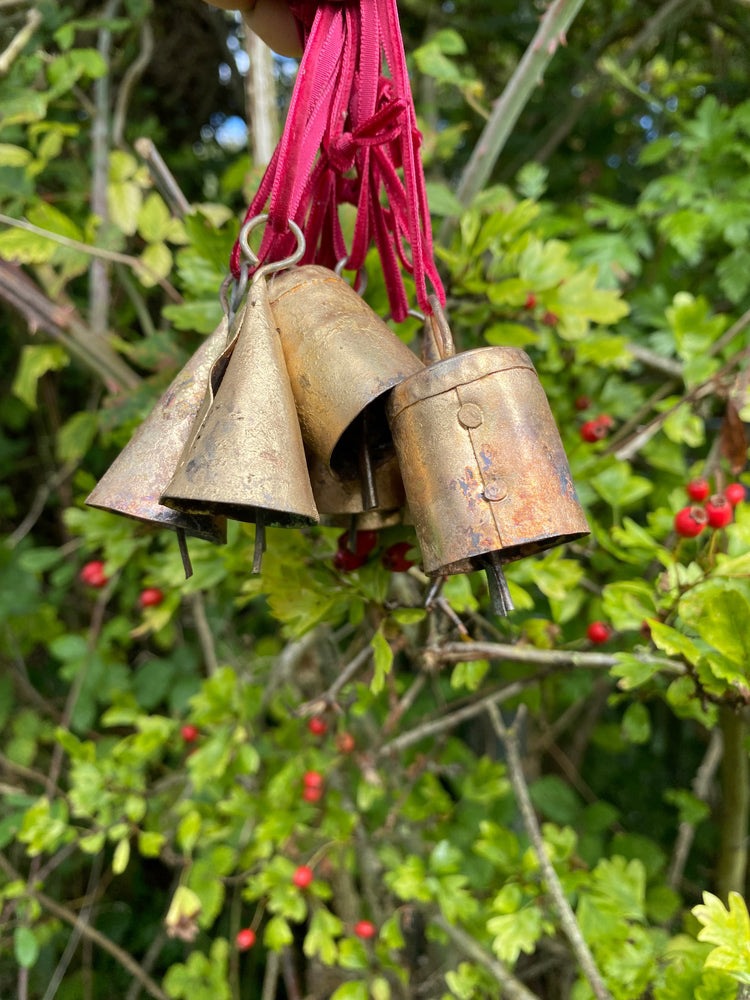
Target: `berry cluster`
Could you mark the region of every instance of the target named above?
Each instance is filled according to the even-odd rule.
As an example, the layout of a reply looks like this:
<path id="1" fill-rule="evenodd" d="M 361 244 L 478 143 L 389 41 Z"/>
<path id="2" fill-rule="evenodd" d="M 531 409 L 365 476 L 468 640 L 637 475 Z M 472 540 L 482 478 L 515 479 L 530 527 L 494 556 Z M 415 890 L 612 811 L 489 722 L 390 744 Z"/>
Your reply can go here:
<path id="1" fill-rule="evenodd" d="M 697 537 L 707 526 L 716 529 L 726 527 L 733 519 L 733 509 L 739 503 L 745 500 L 745 487 L 739 482 L 730 483 L 721 493 L 711 494 L 711 486 L 707 479 L 702 477 L 691 480 L 687 485 L 686 491 L 692 503 L 680 509 L 674 517 L 674 530 L 682 537 L 690 538 Z"/>
<path id="2" fill-rule="evenodd" d="M 614 426 L 614 421 L 612 417 L 607 414 L 602 414 L 585 422 L 580 428 L 580 435 L 583 441 L 590 443 L 596 442 L 605 438 Z"/>
<path id="3" fill-rule="evenodd" d="M 351 533 L 347 532 L 342 533 L 338 539 L 338 547 L 333 560 L 334 568 L 341 572 L 351 572 L 361 567 L 367 562 L 377 545 L 378 539 L 377 532 L 370 530 L 361 530 L 356 532 L 353 538 Z M 381 555 L 381 563 L 392 572 L 404 572 L 414 565 L 414 561 L 408 558 L 407 554 L 413 546 L 409 541 L 395 543 L 384 550 Z"/>
<path id="4" fill-rule="evenodd" d="M 90 560 L 84 564 L 79 573 L 79 579 L 84 585 L 94 589 L 101 589 L 106 586 L 110 579 L 105 570 L 105 564 L 103 560 Z M 138 601 L 141 608 L 156 607 L 164 601 L 164 594 L 161 589 L 154 587 L 147 587 L 141 591 Z"/>

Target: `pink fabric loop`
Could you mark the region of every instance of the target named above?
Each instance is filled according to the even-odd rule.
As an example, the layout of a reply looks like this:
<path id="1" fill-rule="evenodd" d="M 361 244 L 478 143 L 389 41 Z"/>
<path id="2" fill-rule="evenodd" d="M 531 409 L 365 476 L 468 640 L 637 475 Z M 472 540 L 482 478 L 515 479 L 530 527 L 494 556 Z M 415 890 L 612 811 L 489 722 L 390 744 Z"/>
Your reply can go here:
<path id="1" fill-rule="evenodd" d="M 258 253 L 261 262 L 282 260 L 293 252 L 296 243 L 287 223 L 291 217 L 303 230 L 307 243 L 304 261 L 332 267 L 345 256 L 351 269 L 361 270 L 370 246 L 376 245 L 381 260 L 392 313 L 397 322 L 405 318 L 409 306 L 402 271 L 413 275 L 419 307 L 426 313 L 432 311 L 427 297 L 432 289 L 443 303 L 446 299 L 434 260 L 429 212 L 419 151 L 421 141 L 408 77 L 395 0 L 350 0 L 340 3 L 291 0 L 290 7 L 299 24 L 304 49 L 283 135 L 246 214 L 246 220 L 268 211 L 269 218 Z M 345 203 L 357 207 L 354 231 L 348 248 L 340 225 L 338 208 Z M 231 259 L 232 272 L 239 274 L 240 248 L 235 244 Z"/>

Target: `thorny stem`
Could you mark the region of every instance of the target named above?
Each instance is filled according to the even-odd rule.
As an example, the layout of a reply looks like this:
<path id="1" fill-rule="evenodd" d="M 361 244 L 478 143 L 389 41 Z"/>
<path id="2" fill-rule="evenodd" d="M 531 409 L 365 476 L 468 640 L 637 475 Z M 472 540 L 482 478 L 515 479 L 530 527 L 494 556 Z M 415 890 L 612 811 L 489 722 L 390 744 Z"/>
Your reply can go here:
<path id="1" fill-rule="evenodd" d="M 750 810 L 750 801 L 748 785 L 748 755 L 745 743 L 747 732 L 747 724 L 744 713 L 722 705 L 719 711 L 719 723 L 723 739 L 723 754 L 721 770 L 721 786 L 722 794 L 720 840 L 717 868 L 717 887 L 719 896 L 726 901 L 731 890 L 744 895 L 747 866 L 748 817 Z"/>
<path id="2" fill-rule="evenodd" d="M 123 968 L 140 982 L 144 990 L 156 1000 L 169 1000 L 168 996 L 151 977 L 147 975 L 133 957 L 96 929 L 80 919 L 77 915 L 40 891 L 30 887 L 27 891 L 30 896 L 38 901 L 42 908 L 78 930 L 81 936 L 100 948 L 114 958 Z M 0 868 L 10 880 L 17 881 L 21 880 L 21 875 L 0 852 Z"/>
<path id="3" fill-rule="evenodd" d="M 505 725 L 496 706 L 492 704 L 487 709 L 494 729 L 505 749 L 508 773 L 525 828 L 530 838 L 542 872 L 545 883 L 559 916 L 562 928 L 594 993 L 597 1000 L 613 1000 L 580 929 L 574 913 L 547 853 L 524 775 L 519 745 L 518 732 L 526 713 L 526 706 L 521 706 L 511 727 Z"/>
<path id="4" fill-rule="evenodd" d="M 456 194 L 461 206 L 468 206 L 479 191 L 485 186 L 504 147 L 522 111 L 542 77 L 559 44 L 564 41 L 566 31 L 583 5 L 584 0 L 553 0 L 542 17 L 539 28 L 499 99 L 495 103 L 491 114 L 460 180 Z M 447 219 L 440 232 L 439 243 L 446 244 L 456 222 Z"/>
<path id="5" fill-rule="evenodd" d="M 532 992 L 519 980 L 496 958 L 488 952 L 470 935 L 438 914 L 432 917 L 432 922 L 442 929 L 465 955 L 488 971 L 497 981 L 503 991 L 502 996 L 512 1000 L 542 1000 L 537 994 Z"/>

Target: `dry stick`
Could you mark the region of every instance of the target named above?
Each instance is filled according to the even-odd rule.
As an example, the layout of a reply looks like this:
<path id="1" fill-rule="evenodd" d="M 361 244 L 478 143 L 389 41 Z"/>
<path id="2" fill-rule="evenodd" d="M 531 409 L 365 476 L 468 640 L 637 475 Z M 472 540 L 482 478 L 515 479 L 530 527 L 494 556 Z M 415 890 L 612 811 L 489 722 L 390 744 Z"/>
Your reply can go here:
<path id="1" fill-rule="evenodd" d="M 706 802 L 723 752 L 721 730 L 713 729 L 705 755 L 697 771 L 692 786 L 693 794 L 700 800 Z M 667 876 L 667 881 L 670 887 L 676 890 L 679 888 L 695 834 L 696 824 L 684 821 L 679 824 L 678 832 Z"/>
<path id="2" fill-rule="evenodd" d="M 723 753 L 721 771 L 721 789 L 722 795 L 719 851 L 716 878 L 718 895 L 726 901 L 731 890 L 744 894 L 748 854 L 748 818 L 750 811 L 750 799 L 748 785 L 748 756 L 745 742 L 747 735 L 747 723 L 744 713 L 723 705 L 719 710 L 719 723 L 723 740 Z"/>
<path id="3" fill-rule="evenodd" d="M 206 615 L 204 595 L 200 592 L 196 592 L 190 596 L 189 601 L 193 615 L 194 622 L 203 654 L 207 676 L 214 676 L 218 670 L 218 661 L 213 634 Z"/>
<path id="4" fill-rule="evenodd" d="M 275 951 L 268 951 L 266 959 L 266 964 L 260 1000 L 276 1000 L 281 961 L 279 952 Z"/>
<path id="5" fill-rule="evenodd" d="M 443 916 L 438 914 L 431 917 L 431 921 L 441 928 L 451 939 L 464 954 L 487 970 L 497 981 L 503 991 L 502 996 L 514 1000 L 542 1000 L 537 994 L 532 992 L 505 967 L 501 962 L 479 945 L 475 939 L 460 928 L 448 922 Z"/>
<path id="6" fill-rule="evenodd" d="M 3 541 L 6 547 L 12 549 L 16 547 L 34 527 L 44 511 L 47 501 L 52 493 L 76 471 L 79 463 L 76 459 L 67 463 L 53 476 L 46 482 L 40 485 L 35 494 L 32 502 L 24 518 L 9 536 Z"/>
<path id="7" fill-rule="evenodd" d="M 465 642 L 463 643 L 448 643 L 442 646 L 428 649 L 425 653 L 425 658 L 429 660 L 455 663 L 480 659 L 501 660 L 526 663 L 555 668 L 609 669 L 619 662 L 617 655 L 573 650 L 548 650 L 522 645 L 486 642 Z M 680 674 L 684 673 L 684 667 L 678 662 L 648 654 L 642 654 L 636 658 L 641 662 Z"/>
<path id="8" fill-rule="evenodd" d="M 297 714 L 303 717 L 314 714 L 323 710 L 335 702 L 339 693 L 342 689 L 370 659 L 373 654 L 372 646 L 368 645 L 361 650 L 342 670 L 337 678 L 325 692 L 299 707 Z"/>
<path id="9" fill-rule="evenodd" d="M 511 726 L 507 728 L 494 704 L 487 708 L 494 729 L 505 748 L 508 773 L 525 828 L 531 840 L 548 890 L 559 916 L 562 928 L 595 995 L 598 1000 L 614 1000 L 604 982 L 591 952 L 583 936 L 575 916 L 546 850 L 523 772 L 523 767 L 519 747 L 518 732 L 526 713 L 526 706 L 520 707 Z"/>
<path id="10" fill-rule="evenodd" d="M 96 929 L 79 919 L 78 915 L 40 891 L 30 887 L 27 891 L 28 895 L 35 900 L 46 910 L 54 916 L 77 929 L 83 937 L 104 950 L 141 983 L 144 989 L 156 1000 L 169 1000 L 168 996 L 161 989 L 156 982 L 147 975 L 133 957 Z M 20 881 L 22 877 L 0 852 L 0 867 L 9 879 Z"/>
<path id="11" fill-rule="evenodd" d="M 158 276 L 150 267 L 134 256 L 94 246 L 56 233 L 33 224 L 25 220 L 15 219 L 0 212 L 0 223 L 15 228 L 30 232 L 69 248 L 103 260 L 124 264 L 134 270 L 137 275 L 139 271 L 146 274 L 159 284 L 171 300 L 177 303 L 182 303 L 182 296 L 167 280 Z"/>
<path id="12" fill-rule="evenodd" d="M 0 55 L 0 76 L 4 76 L 21 53 L 42 21 L 42 16 L 36 8 L 32 8 L 26 15 L 26 24 L 14 37 L 4 51 Z"/>
<path id="13" fill-rule="evenodd" d="M 97 374 L 111 391 L 134 388 L 141 382 L 140 378 L 104 339 L 95 337 L 86 326 L 72 305 L 57 305 L 18 267 L 6 261 L 0 260 L 0 298 L 23 316 L 32 334 L 40 330 L 61 344 L 75 357 Z"/>
<path id="14" fill-rule="evenodd" d="M 148 167 L 152 177 L 164 199 L 168 204 L 173 215 L 183 217 L 191 212 L 191 206 L 152 140 L 146 137 L 139 137 L 134 144 L 135 150 L 144 161 Z"/>
<path id="15" fill-rule="evenodd" d="M 167 933 L 163 930 L 157 934 L 147 950 L 140 967 L 147 973 L 152 969 L 167 940 Z M 139 980 L 134 979 L 131 984 L 126 995 L 125 1000 L 138 1000 L 142 990 L 142 984 Z"/>
<path id="16" fill-rule="evenodd" d="M 495 103 L 491 114 L 460 180 L 456 194 L 462 206 L 469 205 L 488 180 L 504 146 L 518 119 L 567 30 L 583 4 L 584 0 L 553 0 L 542 17 L 539 28 L 499 99 Z M 455 224 L 455 219 L 446 219 L 440 232 L 439 242 L 446 244 Z"/>
<path id="17" fill-rule="evenodd" d="M 112 142 L 115 147 L 120 148 L 124 146 L 124 131 L 129 109 L 130 100 L 133 90 L 148 66 L 154 53 L 154 36 L 150 22 L 147 18 L 142 24 L 140 35 L 140 47 L 137 57 L 130 65 L 123 76 L 116 98 L 112 121 Z"/>

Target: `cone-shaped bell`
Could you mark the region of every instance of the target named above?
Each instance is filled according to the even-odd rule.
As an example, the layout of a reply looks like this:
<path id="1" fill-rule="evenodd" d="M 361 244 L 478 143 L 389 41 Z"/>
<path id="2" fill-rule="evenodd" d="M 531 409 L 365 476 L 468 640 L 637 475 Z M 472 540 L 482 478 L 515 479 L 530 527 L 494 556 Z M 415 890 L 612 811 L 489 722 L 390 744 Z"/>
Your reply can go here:
<path id="1" fill-rule="evenodd" d="M 341 480 L 360 480 L 367 494 L 363 464 L 374 469 L 393 452 L 392 438 L 384 412 L 386 394 L 395 385 L 424 367 L 417 357 L 343 279 L 324 267 L 308 265 L 282 271 L 269 280 L 269 297 L 280 336 L 306 447 Z M 364 507 L 372 507 L 377 498 L 370 497 Z"/>
<path id="2" fill-rule="evenodd" d="M 388 401 L 388 413 L 410 510 L 420 544 L 425 572 L 435 576 L 487 568 L 491 581 L 504 585 L 499 565 L 586 535 L 590 531 L 577 497 L 560 437 L 545 395 L 530 358 L 518 348 L 480 348 L 441 360 L 395 387 Z M 500 595 L 495 605 L 501 607 L 508 597 Z"/>
<path id="3" fill-rule="evenodd" d="M 244 310 L 239 319 L 237 335 L 212 370 L 206 403 L 174 475 L 162 497 L 163 504 L 190 512 L 206 510 L 243 521 L 286 526 L 318 522 L 318 518 L 306 465 L 301 435 L 280 341 L 269 306 L 265 279 L 260 278 L 251 285 Z"/>
<path id="4" fill-rule="evenodd" d="M 149 415 L 88 497 L 86 504 L 215 542 L 226 541 L 226 525 L 223 519 L 207 513 L 178 512 L 162 504 L 159 499 L 172 477 L 186 443 L 191 435 L 194 421 L 203 401 L 210 370 L 226 344 L 227 324 L 225 319 L 204 342 L 178 374 Z"/>

